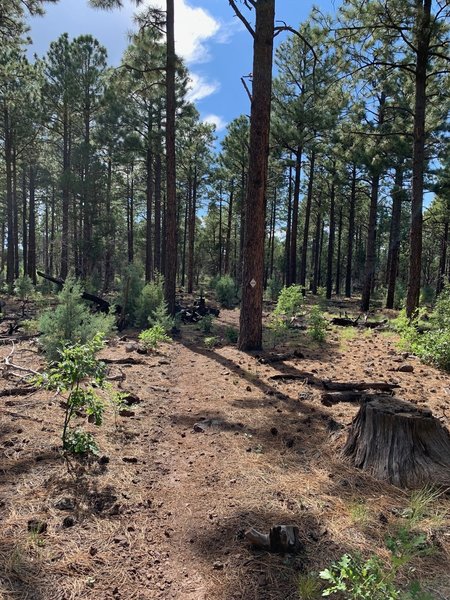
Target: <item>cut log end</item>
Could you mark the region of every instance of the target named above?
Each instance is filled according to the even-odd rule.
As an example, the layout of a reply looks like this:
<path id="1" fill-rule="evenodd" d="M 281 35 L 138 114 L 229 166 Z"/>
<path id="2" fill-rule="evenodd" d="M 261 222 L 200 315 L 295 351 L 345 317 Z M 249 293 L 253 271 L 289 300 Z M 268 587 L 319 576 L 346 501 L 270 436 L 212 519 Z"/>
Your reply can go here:
<path id="1" fill-rule="evenodd" d="M 252 528 L 245 533 L 245 538 L 250 544 L 259 549 L 277 553 L 288 553 L 295 554 L 300 553 L 303 549 L 303 545 L 299 538 L 299 531 L 298 527 L 294 526 L 279 525 L 271 528 L 268 534 L 262 533 Z"/>
<path id="2" fill-rule="evenodd" d="M 450 484 L 450 434 L 432 414 L 430 410 L 419 408 L 412 403 L 385 396 L 375 396 L 371 401 L 362 404 L 358 413 L 353 421 L 343 453 L 357 467 L 367 471 L 376 478 L 403 488 L 415 488 L 426 484 L 445 485 Z"/>

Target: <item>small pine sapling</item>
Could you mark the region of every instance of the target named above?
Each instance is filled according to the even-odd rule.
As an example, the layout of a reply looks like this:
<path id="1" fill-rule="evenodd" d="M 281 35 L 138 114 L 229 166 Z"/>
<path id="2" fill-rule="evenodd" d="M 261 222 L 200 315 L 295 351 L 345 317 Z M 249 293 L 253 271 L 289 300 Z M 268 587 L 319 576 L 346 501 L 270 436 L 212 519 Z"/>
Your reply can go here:
<path id="1" fill-rule="evenodd" d="M 14 293 L 18 296 L 22 303 L 22 317 L 25 317 L 25 312 L 26 306 L 29 301 L 35 292 L 33 283 L 31 279 L 28 275 L 24 275 L 16 279 L 14 286 Z"/>
<path id="2" fill-rule="evenodd" d="M 67 346 L 60 351 L 60 360 L 53 365 L 46 374 L 40 377 L 38 383 L 61 394 L 67 394 L 62 434 L 62 443 L 64 451 L 76 454 L 98 453 L 98 448 L 92 435 L 80 428 L 71 428 L 71 421 L 76 414 L 81 412 L 86 414 L 90 422 L 97 426 L 102 424 L 104 409 L 104 404 L 96 390 L 105 388 L 105 364 L 96 358 L 96 354 L 103 346 L 103 338 L 101 334 L 97 334 L 89 343 Z"/>

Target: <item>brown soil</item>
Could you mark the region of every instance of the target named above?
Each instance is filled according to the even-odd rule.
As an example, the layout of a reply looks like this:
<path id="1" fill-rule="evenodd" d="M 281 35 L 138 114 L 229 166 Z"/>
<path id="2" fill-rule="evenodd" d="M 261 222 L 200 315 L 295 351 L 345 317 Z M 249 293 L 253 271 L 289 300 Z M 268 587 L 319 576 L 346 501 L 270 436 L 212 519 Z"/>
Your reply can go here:
<path id="1" fill-rule="evenodd" d="M 139 396 L 141 402 L 131 408 L 135 415 L 119 418 L 116 429 L 112 410 L 95 434 L 103 454 L 109 458 L 107 464 L 74 462 L 69 473 L 59 450 L 63 414 L 59 398 L 42 390 L 29 395 L 3 397 L 0 421 L 0 597 L 6 599 L 60 600 L 83 599 L 284 600 L 298 598 L 297 580 L 300 573 L 317 572 L 348 551 L 387 556 L 384 538 L 402 523 L 402 510 L 408 506 L 409 493 L 375 480 L 345 463 L 339 455 L 357 406 L 344 403 L 327 408 L 320 403 L 320 387 L 300 380 L 275 382 L 268 377 L 284 372 L 308 372 L 318 379 L 399 381 L 398 397 L 427 406 L 449 427 L 450 377 L 398 352 L 393 334 L 359 331 L 353 339 L 343 339 L 340 328 L 332 329 L 324 346 L 311 344 L 303 332 L 291 332 L 284 345 L 302 350 L 306 358 L 266 365 L 225 341 L 225 328 L 238 325 L 238 311 L 223 311 L 212 333 L 223 340 L 222 346 L 208 350 L 196 325 L 183 326 L 181 337 L 152 356 L 126 352 L 127 341 L 114 340 L 102 354 L 107 358 L 141 358 L 142 365 L 110 365 L 110 375 L 122 375 L 113 385 Z M 438 598 L 449 598 L 448 560 L 450 545 L 448 498 L 444 495 L 420 525 L 434 551 L 414 561 L 415 577 L 423 579 Z M 293 557 L 257 552 L 246 545 L 243 532 L 251 526 L 264 532 L 276 524 L 297 524 L 306 553 Z M 44 365 L 32 340 L 18 344 L 13 361 L 36 369 Z M 27 531 L 31 518 L 47 524 L 41 535 Z M 0 390 L 21 385 L 16 377 L 2 378 Z M 414 372 L 394 371 L 406 363 L 414 366 Z M 0 355 L 4 359 L 12 346 L 2 345 Z"/>

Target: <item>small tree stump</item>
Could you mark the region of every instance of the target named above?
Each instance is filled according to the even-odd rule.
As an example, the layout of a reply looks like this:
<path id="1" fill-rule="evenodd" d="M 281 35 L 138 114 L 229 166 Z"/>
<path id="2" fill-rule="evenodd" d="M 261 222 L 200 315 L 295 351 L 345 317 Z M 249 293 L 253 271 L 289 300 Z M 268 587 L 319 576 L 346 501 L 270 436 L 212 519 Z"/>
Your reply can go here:
<path id="1" fill-rule="evenodd" d="M 254 546 L 260 549 L 278 553 L 300 553 L 303 549 L 303 545 L 299 538 L 299 531 L 298 527 L 294 526 L 279 525 L 271 528 L 268 534 L 262 533 L 252 528 L 245 533 L 245 538 Z"/>
<path id="2" fill-rule="evenodd" d="M 450 434 L 432 414 L 430 410 L 419 408 L 412 403 L 385 396 L 374 396 L 373 400 L 362 404 L 358 413 L 353 421 L 343 453 L 357 467 L 367 471 L 375 477 L 401 487 L 413 488 L 428 484 L 442 484 L 446 485 L 450 483 Z"/>

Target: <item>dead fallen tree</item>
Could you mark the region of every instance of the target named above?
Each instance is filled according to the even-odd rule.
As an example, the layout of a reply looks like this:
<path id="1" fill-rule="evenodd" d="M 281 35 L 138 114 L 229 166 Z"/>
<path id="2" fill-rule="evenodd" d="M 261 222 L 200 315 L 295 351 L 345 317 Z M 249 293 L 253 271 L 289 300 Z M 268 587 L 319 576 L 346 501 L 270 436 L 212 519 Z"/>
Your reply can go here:
<path id="1" fill-rule="evenodd" d="M 116 305 L 112 305 L 107 301 L 100 297 L 89 293 L 84 291 L 82 294 L 82 298 L 95 304 L 101 312 L 108 313 L 113 307 L 115 314 L 119 315 L 121 312 L 121 307 Z M 55 284 L 61 288 L 65 285 L 65 280 L 60 278 L 56 278 L 37 270 L 37 274 L 41 277 Z"/>
<path id="2" fill-rule="evenodd" d="M 322 380 L 323 387 L 327 390 L 340 391 L 356 391 L 377 390 L 385 392 L 389 391 L 393 391 L 395 388 L 399 387 L 399 383 L 377 382 L 335 382 L 331 380 Z"/>
<path id="3" fill-rule="evenodd" d="M 182 323 L 196 323 L 201 320 L 204 316 L 209 315 L 218 317 L 221 311 L 215 307 L 207 306 L 205 298 L 201 297 L 194 301 L 193 306 L 184 306 L 179 303 L 176 304 L 175 309 L 176 313 L 180 316 Z"/>
<path id="4" fill-rule="evenodd" d="M 304 359 L 304 354 L 298 350 L 293 351 L 295 352 L 280 354 L 271 354 L 264 356 L 257 355 L 256 357 L 259 363 L 264 364 L 271 364 L 279 362 L 295 359 L 295 358 L 300 359 Z"/>
<path id="5" fill-rule="evenodd" d="M 388 322 L 387 318 L 381 321 L 369 321 L 366 314 L 363 320 L 361 320 L 362 314 L 355 318 L 351 318 L 346 315 L 345 317 L 335 317 L 330 320 L 331 324 L 344 327 L 353 327 L 375 329 L 385 327 Z"/>

